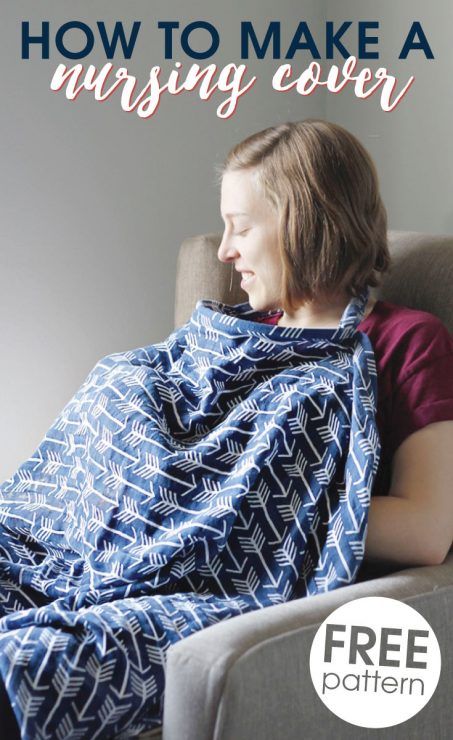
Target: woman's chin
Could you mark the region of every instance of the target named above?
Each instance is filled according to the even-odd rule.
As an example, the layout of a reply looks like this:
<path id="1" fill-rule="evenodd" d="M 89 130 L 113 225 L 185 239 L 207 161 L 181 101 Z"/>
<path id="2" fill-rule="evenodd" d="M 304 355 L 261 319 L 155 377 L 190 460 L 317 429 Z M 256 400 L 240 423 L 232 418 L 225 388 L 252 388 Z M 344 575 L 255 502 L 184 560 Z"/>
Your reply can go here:
<path id="1" fill-rule="evenodd" d="M 257 311 L 259 311 L 263 310 L 261 307 L 262 303 L 259 299 L 249 294 L 248 298 L 248 302 L 253 309 Z"/>
<path id="2" fill-rule="evenodd" d="M 248 301 L 251 307 L 256 311 L 266 312 L 279 307 L 275 305 L 275 301 L 266 300 L 257 296 L 250 294 L 248 298 Z"/>

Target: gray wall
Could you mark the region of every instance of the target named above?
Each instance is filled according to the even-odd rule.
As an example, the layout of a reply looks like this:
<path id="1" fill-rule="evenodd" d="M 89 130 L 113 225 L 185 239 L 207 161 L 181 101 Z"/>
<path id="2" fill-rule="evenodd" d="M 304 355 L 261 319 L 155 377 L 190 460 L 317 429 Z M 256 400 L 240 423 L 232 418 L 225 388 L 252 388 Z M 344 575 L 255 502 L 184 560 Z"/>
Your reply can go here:
<path id="1" fill-rule="evenodd" d="M 2 361 L 0 365 L 0 479 L 6 477 L 29 454 L 97 359 L 107 353 L 162 340 L 172 329 L 175 267 L 178 247 L 184 236 L 221 229 L 214 170 L 232 144 L 251 132 L 280 121 L 315 116 L 337 121 L 357 134 L 376 158 L 391 228 L 453 233 L 452 188 L 453 151 L 449 140 L 453 120 L 451 86 L 453 56 L 449 39 L 453 18 L 450 0 L 427 4 L 418 0 L 382 1 L 282 0 L 277 7 L 272 0 L 244 0 L 236 3 L 171 0 L 148 0 L 81 2 L 42 0 L 38 3 L 1 1 L 0 51 L 2 67 L 1 162 L 1 246 L 0 335 L 2 339 Z M 278 61 L 250 61 L 247 73 L 259 75 L 254 89 L 239 101 L 237 113 L 225 122 L 214 115 L 220 96 L 202 104 L 194 94 L 163 99 L 156 116 L 146 121 L 121 111 L 117 95 L 101 105 L 85 92 L 74 102 L 49 90 L 49 82 L 60 59 L 53 46 L 49 61 L 41 61 L 34 52 L 30 61 L 20 59 L 20 22 L 29 19 L 34 29 L 44 19 L 51 20 L 51 30 L 75 18 L 94 25 L 97 20 L 143 21 L 134 57 L 126 66 L 144 83 L 150 67 L 163 61 L 162 34 L 155 28 L 157 20 L 209 20 L 220 29 L 222 45 L 213 61 L 220 67 L 230 61 L 239 61 L 239 23 L 251 18 L 258 32 L 271 20 L 280 19 L 286 45 L 300 20 L 306 19 L 318 38 L 326 20 L 379 20 L 381 60 L 360 65 L 387 66 L 403 79 L 414 72 L 418 80 L 395 113 L 382 113 L 377 98 L 359 102 L 350 91 L 335 96 L 320 92 L 308 98 L 274 93 L 269 82 Z M 412 19 L 422 21 L 438 60 L 429 62 L 415 52 L 407 62 L 397 62 L 398 49 Z M 94 51 L 86 63 L 105 64 L 105 55 Z M 304 53 L 292 62 L 303 69 L 312 59 Z M 180 55 L 186 69 L 191 61 Z M 115 68 L 125 63 L 116 57 Z"/>
<path id="2" fill-rule="evenodd" d="M 213 60 L 220 68 L 229 61 L 240 61 L 239 26 L 241 19 L 253 19 L 257 30 L 266 28 L 277 12 L 273 0 L 246 0 L 236 3 L 133 0 L 127 3 L 118 0 L 39 2 L 1 2 L 0 48 L 2 75 L 1 159 L 2 163 L 0 325 L 3 358 L 0 364 L 0 479 L 10 475 L 19 463 L 29 456 L 49 425 L 95 363 L 104 354 L 162 340 L 172 329 L 175 267 L 178 247 L 183 237 L 222 228 L 213 165 L 220 162 L 232 144 L 254 131 L 280 120 L 325 114 L 322 95 L 303 100 L 271 92 L 270 79 L 277 61 L 249 61 L 249 75 L 259 74 L 255 88 L 240 100 L 236 114 L 224 122 L 214 114 L 222 96 L 203 103 L 191 93 L 163 99 L 156 116 L 143 121 L 134 113 L 123 113 L 116 95 L 101 104 L 84 92 L 73 103 L 48 88 L 52 74 L 61 59 L 53 46 L 50 59 L 44 62 L 32 51 L 30 61 L 20 60 L 20 22 L 28 19 L 40 31 L 42 20 L 51 20 L 51 32 L 67 21 L 77 19 L 92 25 L 98 20 L 143 21 L 136 48 L 127 68 L 145 84 L 150 67 L 163 61 L 162 33 L 156 29 L 157 20 L 209 20 L 220 30 L 222 45 Z M 300 2 L 282 0 L 277 14 L 291 29 L 300 21 Z M 304 4 L 304 15 L 314 28 L 323 26 L 323 3 L 312 0 Z M 104 54 L 92 52 L 88 61 L 102 67 L 106 60 Z M 186 69 L 192 62 L 182 54 L 180 58 Z M 113 60 L 115 69 L 125 63 L 119 58 Z"/>
<path id="3" fill-rule="evenodd" d="M 374 69 L 385 65 L 398 79 L 398 89 L 402 88 L 412 74 L 416 79 L 403 101 L 393 112 L 385 113 L 380 109 L 378 95 L 363 102 L 355 98 L 352 91 L 346 91 L 339 95 L 328 95 L 326 101 L 326 118 L 343 125 L 357 135 L 371 153 L 378 167 L 383 195 L 392 228 L 437 233 L 453 233 L 453 149 L 452 140 L 453 118 L 453 51 L 451 41 L 451 33 L 453 26 L 453 3 L 449 0 L 438 0 L 428 3 L 423 0 L 343 0 L 337 2 L 329 1 L 328 20 L 376 20 L 381 24 L 379 28 L 381 59 L 361 63 Z M 412 21 L 420 21 L 436 58 L 428 61 L 421 51 L 412 51 L 406 60 L 397 60 Z"/>

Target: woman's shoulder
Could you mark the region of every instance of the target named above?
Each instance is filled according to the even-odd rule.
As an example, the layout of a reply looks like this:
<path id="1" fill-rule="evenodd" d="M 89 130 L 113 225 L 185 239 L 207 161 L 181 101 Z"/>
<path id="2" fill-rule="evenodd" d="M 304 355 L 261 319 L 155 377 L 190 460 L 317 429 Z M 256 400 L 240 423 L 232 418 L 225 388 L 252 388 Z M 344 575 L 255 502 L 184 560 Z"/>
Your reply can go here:
<path id="1" fill-rule="evenodd" d="M 365 331 L 369 328 L 373 330 L 397 332 L 400 331 L 426 331 L 430 332 L 434 329 L 446 332 L 448 335 L 448 330 L 439 318 L 433 314 L 426 311 L 410 308 L 406 306 L 394 304 L 390 302 L 382 300 L 377 300 L 372 310 L 369 314 L 359 325 L 360 329 Z"/>
<path id="2" fill-rule="evenodd" d="M 412 366 L 417 367 L 445 356 L 453 356 L 453 338 L 446 327 L 439 318 L 428 312 L 394 304 L 386 301 L 378 300 L 370 314 L 359 324 L 358 328 L 369 336 L 374 347 L 376 355 L 386 360 L 392 357 L 398 361 L 401 369 L 409 373 Z"/>
<path id="3" fill-rule="evenodd" d="M 378 415 L 386 448 L 386 459 L 390 459 L 401 443 L 414 432 L 433 423 L 453 420 L 453 339 L 447 328 L 439 318 L 428 312 L 409 308 L 379 300 L 372 311 L 358 328 L 368 334 L 374 349 L 378 378 Z"/>

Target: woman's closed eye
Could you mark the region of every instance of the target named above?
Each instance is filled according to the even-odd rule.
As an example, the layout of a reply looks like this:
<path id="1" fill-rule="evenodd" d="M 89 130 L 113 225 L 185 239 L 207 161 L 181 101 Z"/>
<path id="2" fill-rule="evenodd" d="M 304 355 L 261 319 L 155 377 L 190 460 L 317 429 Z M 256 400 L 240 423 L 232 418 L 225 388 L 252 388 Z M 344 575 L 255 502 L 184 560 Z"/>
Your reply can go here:
<path id="1" fill-rule="evenodd" d="M 246 227 L 248 228 L 243 229 L 240 231 L 234 233 L 233 235 L 236 236 L 244 236 L 249 232 L 251 227 Z"/>

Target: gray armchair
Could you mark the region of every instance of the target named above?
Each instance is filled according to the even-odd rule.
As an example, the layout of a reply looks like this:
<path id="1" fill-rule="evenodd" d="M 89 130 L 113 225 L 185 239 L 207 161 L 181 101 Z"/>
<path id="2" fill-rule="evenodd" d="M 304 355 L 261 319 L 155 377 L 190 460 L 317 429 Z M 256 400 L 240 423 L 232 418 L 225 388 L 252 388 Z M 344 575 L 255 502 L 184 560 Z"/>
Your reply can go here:
<path id="1" fill-rule="evenodd" d="M 373 578 L 338 590 L 241 615 L 203 630 L 172 646 L 168 653 L 163 727 L 140 737 L 168 740 L 304 740 L 383 738 L 425 740 L 429 737 L 450 738 L 453 725 L 453 657 L 451 619 L 453 608 L 453 552 L 441 566 L 403 569 L 386 575 L 378 571 Z M 436 633 L 442 653 L 442 672 L 436 692 L 425 708 L 411 720 L 387 730 L 368 730 L 351 725 L 337 718 L 320 701 L 312 685 L 309 670 L 309 655 L 312 641 L 319 625 L 334 609 L 351 600 L 366 596 L 387 596 L 407 602 L 426 618 Z M 402 232 L 390 232 L 389 236 L 394 265 L 379 294 L 384 299 L 435 313 L 453 333 L 453 238 Z M 233 303 L 246 300 L 236 273 L 230 290 L 231 271 L 216 259 L 219 235 L 206 235 L 186 240 L 180 250 L 177 272 L 175 321 L 178 326 L 187 320 L 199 298 L 211 298 Z"/>

